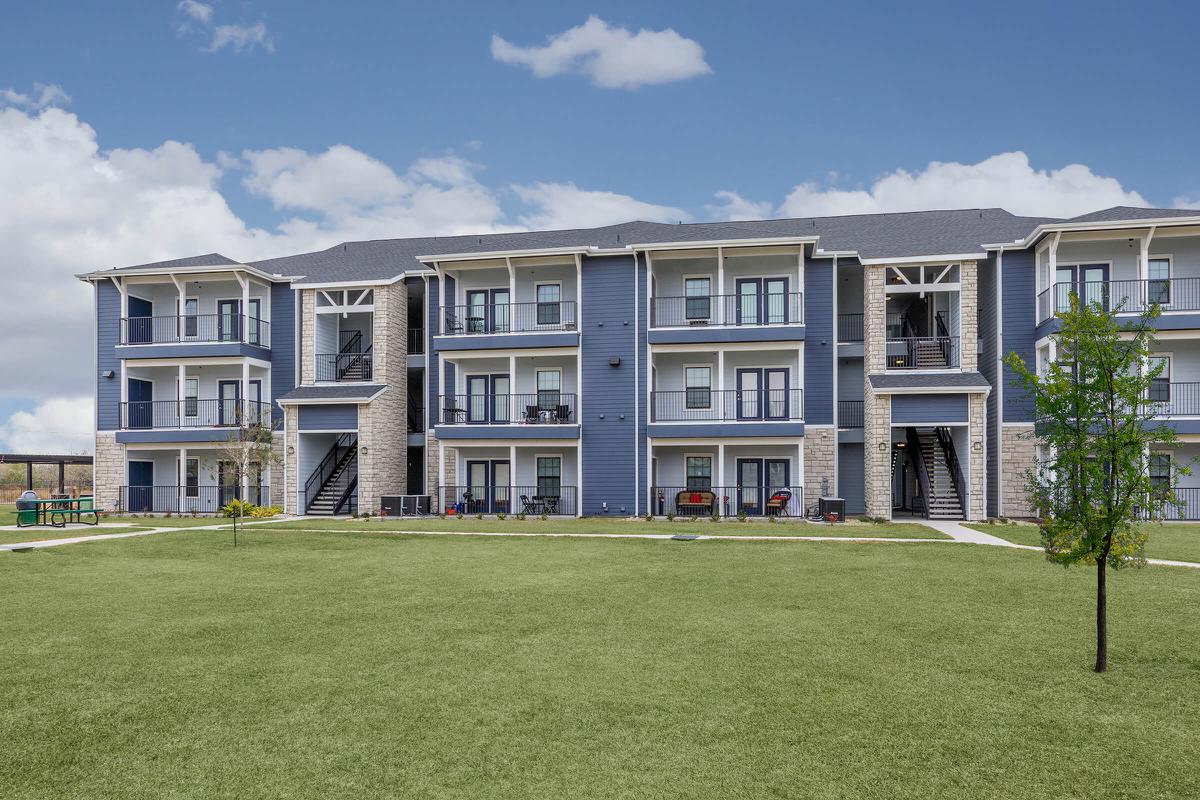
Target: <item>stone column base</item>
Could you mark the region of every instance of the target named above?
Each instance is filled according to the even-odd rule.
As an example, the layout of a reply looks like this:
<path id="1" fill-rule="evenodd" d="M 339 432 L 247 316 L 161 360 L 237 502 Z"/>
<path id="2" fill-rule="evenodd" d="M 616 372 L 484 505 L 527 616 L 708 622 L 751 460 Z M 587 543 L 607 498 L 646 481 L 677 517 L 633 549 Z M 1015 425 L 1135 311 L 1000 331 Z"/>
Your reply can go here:
<path id="1" fill-rule="evenodd" d="M 806 427 L 804 441 L 804 507 L 815 505 L 818 497 L 825 493 L 832 493 L 836 485 L 835 465 L 836 429 L 832 427 Z"/>
<path id="2" fill-rule="evenodd" d="M 116 442 L 116 433 L 101 433 L 97 432 L 95 442 L 94 470 L 95 474 L 93 493 L 97 508 L 110 511 L 117 510 L 120 500 L 120 491 L 126 480 L 126 459 L 125 446 Z"/>
<path id="3" fill-rule="evenodd" d="M 1029 497 L 1026 484 L 1028 476 L 1036 467 L 1036 444 L 1033 424 L 1002 424 L 1001 439 L 1000 512 L 1002 516 L 1013 518 L 1025 518 L 1037 516 Z"/>

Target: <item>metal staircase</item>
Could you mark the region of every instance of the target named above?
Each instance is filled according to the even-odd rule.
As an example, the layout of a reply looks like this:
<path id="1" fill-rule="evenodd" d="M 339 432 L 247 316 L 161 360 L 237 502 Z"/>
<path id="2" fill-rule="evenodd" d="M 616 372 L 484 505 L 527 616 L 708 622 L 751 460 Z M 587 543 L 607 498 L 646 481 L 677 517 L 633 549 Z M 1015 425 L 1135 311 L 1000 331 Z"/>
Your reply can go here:
<path id="1" fill-rule="evenodd" d="M 336 362 L 336 381 L 369 381 L 372 377 L 372 355 L 373 344 L 362 350 L 362 336 L 360 331 L 343 332 Z"/>
<path id="2" fill-rule="evenodd" d="M 356 497 L 358 466 L 357 459 L 357 435 L 348 433 L 340 436 L 305 483 L 305 514 L 317 516 L 331 516 L 356 511 Z"/>
<path id="3" fill-rule="evenodd" d="M 950 433 L 946 428 L 916 428 L 915 435 L 924 469 L 917 472 L 924 477 L 926 502 L 926 517 L 933 519 L 963 519 L 962 494 L 962 478 Z"/>

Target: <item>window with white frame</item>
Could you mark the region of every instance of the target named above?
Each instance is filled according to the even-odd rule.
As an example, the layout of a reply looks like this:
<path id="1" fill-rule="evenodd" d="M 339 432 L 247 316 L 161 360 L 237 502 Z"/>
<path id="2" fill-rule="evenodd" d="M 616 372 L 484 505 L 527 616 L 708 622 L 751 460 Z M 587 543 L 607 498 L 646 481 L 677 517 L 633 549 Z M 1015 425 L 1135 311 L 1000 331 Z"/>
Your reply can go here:
<path id="1" fill-rule="evenodd" d="M 707 491 L 712 489 L 712 456 L 687 456 L 685 465 L 686 471 L 686 489 L 690 491 Z"/>
<path id="2" fill-rule="evenodd" d="M 553 411 L 561 404 L 561 370 L 536 370 L 536 377 L 537 399 L 539 409 Z"/>
<path id="3" fill-rule="evenodd" d="M 1162 305 L 1169 305 L 1171 301 L 1171 284 L 1170 280 L 1171 264 L 1169 257 L 1149 258 L 1147 265 L 1147 303 Z"/>
<path id="4" fill-rule="evenodd" d="M 539 456 L 536 461 L 537 495 L 544 497 L 557 497 L 561 495 L 561 457 Z"/>
<path id="5" fill-rule="evenodd" d="M 561 285 L 557 283 L 546 283 L 536 285 L 537 309 L 537 325 L 558 325 L 561 320 Z"/>
<path id="6" fill-rule="evenodd" d="M 1148 399 L 1152 402 L 1159 403 L 1169 403 L 1171 399 L 1171 356 L 1152 356 L 1147 359 L 1147 365 L 1152 371 L 1161 365 L 1161 371 L 1150 382 Z"/>
<path id="7" fill-rule="evenodd" d="M 684 284 L 685 294 L 685 317 L 689 323 L 709 320 L 711 315 L 711 279 L 706 276 L 685 278 Z"/>
<path id="8" fill-rule="evenodd" d="M 1150 453 L 1148 471 L 1151 484 L 1158 492 L 1171 489 L 1171 458 L 1168 453 Z"/>
<path id="9" fill-rule="evenodd" d="M 687 409 L 711 409 L 711 367 L 705 366 L 685 367 L 685 403 Z"/>
<path id="10" fill-rule="evenodd" d="M 194 417 L 198 416 L 198 378 L 189 377 L 185 379 L 183 388 L 182 397 L 177 398 L 183 401 L 184 413 L 185 417 Z"/>

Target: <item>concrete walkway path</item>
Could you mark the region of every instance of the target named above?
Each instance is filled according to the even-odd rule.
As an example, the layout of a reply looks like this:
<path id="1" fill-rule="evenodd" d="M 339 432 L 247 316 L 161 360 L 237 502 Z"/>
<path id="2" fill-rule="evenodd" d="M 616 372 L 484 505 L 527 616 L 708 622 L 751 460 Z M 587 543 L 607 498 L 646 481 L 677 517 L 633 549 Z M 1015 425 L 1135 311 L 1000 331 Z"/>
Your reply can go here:
<path id="1" fill-rule="evenodd" d="M 920 520 L 920 524 L 924 525 L 951 537 L 954 541 L 1014 548 L 1020 548 L 1025 546 L 1015 544 L 996 536 L 967 527 L 956 520 Z"/>

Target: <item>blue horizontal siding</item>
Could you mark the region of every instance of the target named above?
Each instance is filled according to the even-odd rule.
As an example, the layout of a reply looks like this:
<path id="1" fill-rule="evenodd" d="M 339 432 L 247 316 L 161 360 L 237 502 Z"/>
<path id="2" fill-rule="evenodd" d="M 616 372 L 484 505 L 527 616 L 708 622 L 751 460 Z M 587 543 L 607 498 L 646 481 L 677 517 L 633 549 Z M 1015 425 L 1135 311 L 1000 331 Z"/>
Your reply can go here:
<path id="1" fill-rule="evenodd" d="M 234 342 L 218 343 L 120 345 L 116 349 L 122 359 L 149 358 L 227 357 L 247 357 L 269 362 L 272 358 L 271 350 L 243 343 Z M 291 330 L 287 335 L 294 335 Z"/>
<path id="2" fill-rule="evenodd" d="M 834 424 L 833 378 L 835 366 L 834 340 L 833 263 L 831 259 L 812 259 L 806 261 L 804 272 L 805 277 L 804 298 L 807 335 L 804 354 L 805 366 L 805 422 L 814 425 L 830 425 Z"/>
<path id="3" fill-rule="evenodd" d="M 892 396 L 891 415 L 893 423 L 959 423 L 968 421 L 968 403 L 966 394 L 902 394 Z"/>
<path id="4" fill-rule="evenodd" d="M 730 423 L 713 422 L 709 423 L 667 424 L 648 424 L 648 435 L 653 438 L 713 438 L 760 437 L 764 436 L 795 437 L 804 435 L 805 426 L 803 422 L 754 422 Z"/>
<path id="5" fill-rule="evenodd" d="M 324 404 L 320 405 L 299 405 L 298 429 L 302 431 L 307 430 L 355 430 L 358 426 L 358 406 L 354 404 Z"/>
<path id="6" fill-rule="evenodd" d="M 229 429 L 215 428 L 210 429 L 190 430 L 134 431 L 118 431 L 115 438 L 118 443 L 132 444 L 159 443 L 178 443 L 182 444 L 204 442 L 226 442 L 231 440 L 232 433 Z"/>
<path id="7" fill-rule="evenodd" d="M 682 329 L 653 329 L 649 331 L 649 342 L 653 344 L 675 344 L 756 342 L 803 341 L 806 337 L 806 325 L 773 327 L 767 326 L 751 326 L 727 328 L 715 327 L 702 327 Z"/>
<path id="8" fill-rule="evenodd" d="M 434 427 L 438 440 L 470 439 L 468 440 L 489 439 L 505 440 L 510 439 L 527 439 L 531 440 L 548 439 L 563 440 L 578 439 L 580 435 L 580 426 L 576 425 L 441 425 Z"/>
<path id="9" fill-rule="evenodd" d="M 493 334 L 483 334 L 438 336 L 434 336 L 434 346 L 437 350 L 444 351 L 567 347 L 578 346 L 580 334 L 572 332 L 552 332 Z"/>
<path id="10" fill-rule="evenodd" d="M 121 303 L 119 291 L 111 281 L 103 280 L 95 283 L 96 301 L 96 346 L 97 350 L 96 417 L 97 430 L 112 431 L 120 427 L 119 422 L 121 391 L 121 360 L 117 353 L 120 327 Z M 108 378 L 102 377 L 105 371 L 111 371 L 114 377 Z"/>

